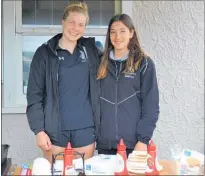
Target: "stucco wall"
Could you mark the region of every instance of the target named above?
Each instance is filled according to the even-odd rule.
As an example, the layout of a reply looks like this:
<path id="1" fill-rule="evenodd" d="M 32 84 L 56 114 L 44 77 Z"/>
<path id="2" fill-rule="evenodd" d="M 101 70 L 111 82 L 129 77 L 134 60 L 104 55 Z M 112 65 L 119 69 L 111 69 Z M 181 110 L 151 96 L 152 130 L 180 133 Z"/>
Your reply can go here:
<path id="1" fill-rule="evenodd" d="M 170 147 L 175 143 L 179 144 L 184 148 L 190 148 L 204 153 L 204 2 L 184 1 L 146 1 L 135 1 L 133 8 L 133 18 L 136 29 L 139 35 L 144 49 L 153 59 L 156 65 L 160 94 L 160 118 L 157 124 L 156 130 L 154 134 L 154 138 L 158 146 L 159 156 L 162 158 L 170 158 Z"/>
<path id="2" fill-rule="evenodd" d="M 159 158 L 170 158 L 170 148 L 173 143 L 181 144 L 184 147 L 194 149 L 203 152 L 204 150 L 204 66 L 204 6 L 203 2 L 189 2 L 179 1 L 175 2 L 169 1 L 152 1 L 148 2 L 142 1 L 135 1 L 133 4 L 133 19 L 144 49 L 153 59 L 156 64 L 160 95 L 160 107 L 161 111 L 160 116 L 154 136 L 154 138 L 158 146 Z M 25 114 L 21 114 L 15 115 L 11 114 L 3 115 L 2 116 L 2 143 L 7 143 L 11 145 L 8 156 L 12 157 L 13 163 L 32 163 L 33 159 L 41 155 L 41 153 L 35 145 L 35 139 L 33 134 L 29 129 Z"/>
<path id="3" fill-rule="evenodd" d="M 4 144 L 8 144 L 12 147 L 9 148 L 9 154 L 8 156 L 12 158 L 12 163 L 16 164 L 19 163 L 32 163 L 34 159 L 42 155 L 41 151 L 36 147 L 35 138 L 34 134 L 31 131 L 28 125 L 28 122 L 25 114 L 15 114 L 17 115 L 11 114 L 3 114 L 2 117 L 2 143 Z"/>

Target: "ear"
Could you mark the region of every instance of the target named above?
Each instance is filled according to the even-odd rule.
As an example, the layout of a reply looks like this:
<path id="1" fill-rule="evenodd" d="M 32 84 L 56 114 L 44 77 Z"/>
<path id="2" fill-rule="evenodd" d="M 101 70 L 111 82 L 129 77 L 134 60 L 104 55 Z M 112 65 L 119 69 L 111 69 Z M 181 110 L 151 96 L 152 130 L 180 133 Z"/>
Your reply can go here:
<path id="1" fill-rule="evenodd" d="M 133 36 L 134 34 L 134 30 L 133 28 L 130 32 L 130 40 Z"/>

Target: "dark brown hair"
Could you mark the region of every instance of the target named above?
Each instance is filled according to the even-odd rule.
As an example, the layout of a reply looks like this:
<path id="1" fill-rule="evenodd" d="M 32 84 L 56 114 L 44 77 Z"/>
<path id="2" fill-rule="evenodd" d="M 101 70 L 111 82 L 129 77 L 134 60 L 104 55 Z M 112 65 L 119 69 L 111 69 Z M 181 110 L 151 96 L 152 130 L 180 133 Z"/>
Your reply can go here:
<path id="1" fill-rule="evenodd" d="M 102 79 L 106 77 L 107 73 L 107 68 L 109 56 L 109 52 L 114 48 L 111 42 L 110 37 L 110 31 L 111 25 L 115 22 L 119 21 L 123 23 L 126 27 L 128 27 L 130 31 L 134 31 L 133 37 L 130 40 L 129 45 L 128 43 L 129 54 L 128 59 L 126 63 L 126 67 L 125 68 L 124 73 L 131 73 L 137 70 L 139 63 L 142 59 L 144 54 L 140 45 L 139 40 L 137 36 L 133 22 L 131 18 L 126 14 L 117 14 L 119 15 L 115 15 L 110 21 L 108 27 L 107 36 L 106 34 L 105 48 L 104 53 L 102 57 L 101 63 L 98 69 L 97 79 Z"/>

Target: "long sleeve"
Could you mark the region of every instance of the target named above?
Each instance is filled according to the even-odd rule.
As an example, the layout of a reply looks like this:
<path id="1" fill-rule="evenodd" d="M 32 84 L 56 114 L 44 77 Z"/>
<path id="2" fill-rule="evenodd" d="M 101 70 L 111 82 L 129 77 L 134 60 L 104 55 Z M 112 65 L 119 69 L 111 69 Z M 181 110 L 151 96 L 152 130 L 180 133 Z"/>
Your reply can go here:
<path id="1" fill-rule="evenodd" d="M 156 123 L 158 119 L 159 113 L 159 96 L 157 79 L 156 75 L 156 71 L 154 63 L 150 58 L 145 58 L 140 68 L 141 76 L 141 118 L 138 123 L 137 126 L 137 137 L 138 141 L 148 144 L 150 139 L 151 139 L 155 128 L 156 128 Z"/>
<path id="2" fill-rule="evenodd" d="M 44 110 L 43 105 L 45 93 L 45 57 L 45 50 L 43 47 L 39 47 L 35 53 L 31 64 L 29 76 L 27 91 L 27 109 L 26 111 L 29 124 L 31 130 L 36 134 L 41 131 L 44 131 Z"/>

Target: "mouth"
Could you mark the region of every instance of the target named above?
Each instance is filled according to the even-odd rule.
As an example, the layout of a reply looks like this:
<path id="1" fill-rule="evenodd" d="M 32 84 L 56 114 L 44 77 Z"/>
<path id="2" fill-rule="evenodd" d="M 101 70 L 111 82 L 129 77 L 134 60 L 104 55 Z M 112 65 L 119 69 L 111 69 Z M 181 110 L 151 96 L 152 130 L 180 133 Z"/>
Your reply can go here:
<path id="1" fill-rule="evenodd" d="M 71 35 L 75 37 L 79 36 L 78 35 L 78 33 L 76 33 L 70 32 Z"/>
<path id="2" fill-rule="evenodd" d="M 123 42 L 121 41 L 115 41 L 116 44 L 121 44 Z"/>

